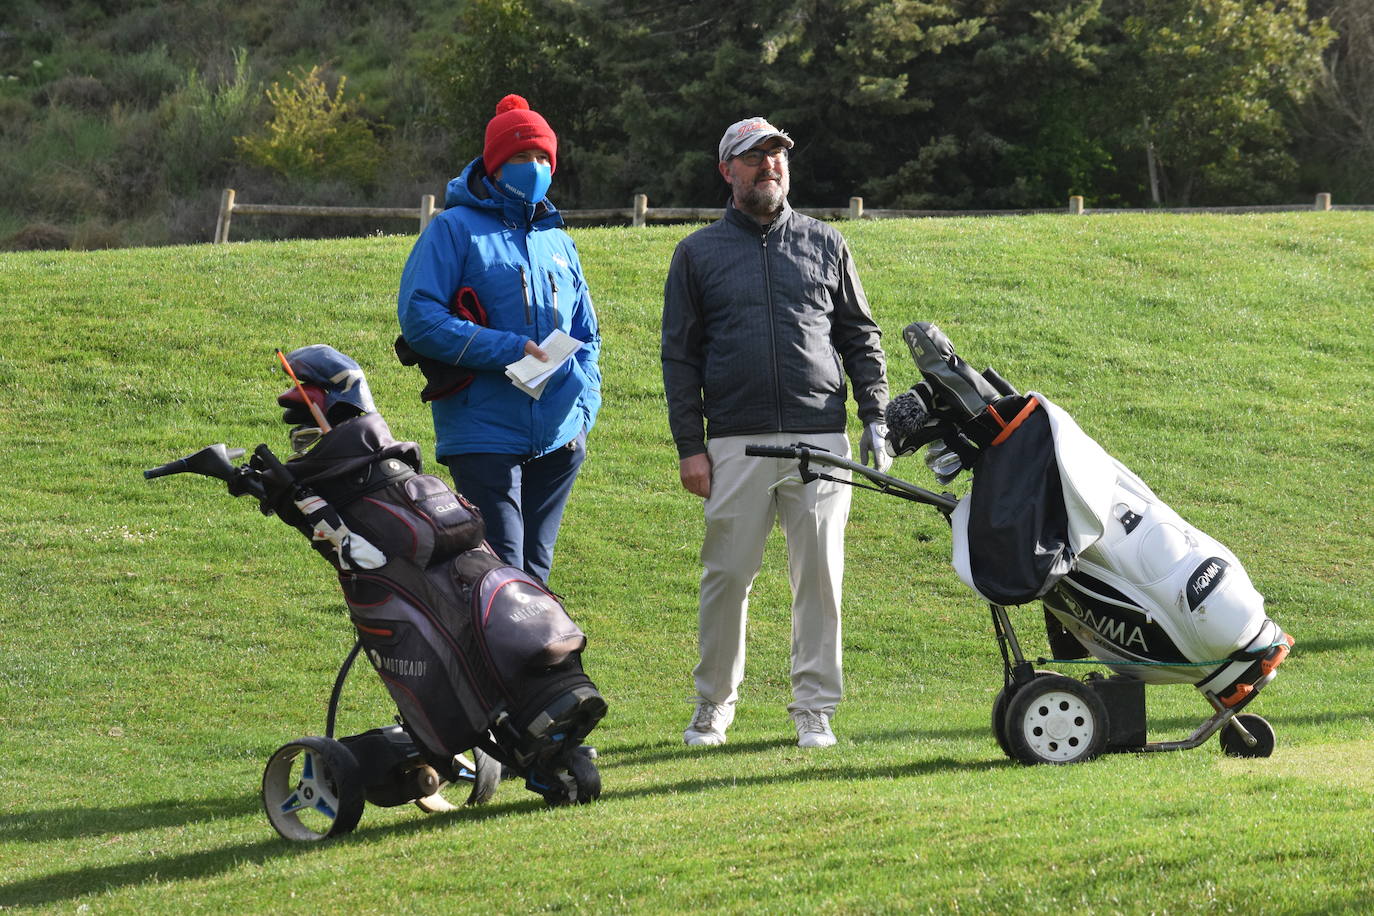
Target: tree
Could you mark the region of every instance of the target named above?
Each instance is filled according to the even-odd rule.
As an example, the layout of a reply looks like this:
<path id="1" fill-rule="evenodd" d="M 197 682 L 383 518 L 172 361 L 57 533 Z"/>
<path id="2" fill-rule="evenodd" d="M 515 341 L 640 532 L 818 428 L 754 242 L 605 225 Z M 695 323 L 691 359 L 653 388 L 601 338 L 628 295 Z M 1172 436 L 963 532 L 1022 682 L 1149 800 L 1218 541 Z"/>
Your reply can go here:
<path id="1" fill-rule="evenodd" d="M 977 25 L 960 21 L 952 0 L 762 0 L 749 4 L 687 4 L 648 0 L 472 0 L 458 33 L 427 67 L 455 133 L 472 149 L 497 97 L 525 84 L 532 106 L 544 113 L 569 149 L 573 176 L 564 176 L 564 156 L 560 154 L 559 199 L 589 205 L 623 204 L 636 191 L 665 206 L 723 202 L 726 194 L 714 168 L 716 142 L 727 124 L 742 117 L 763 114 L 798 137 L 793 181 L 810 202 L 844 202 L 869 175 L 891 173 L 914 152 L 894 140 L 904 119 L 930 108 L 929 98 L 908 76 L 912 60 L 970 38 Z"/>
<path id="2" fill-rule="evenodd" d="M 1303 5 L 1286 0 L 1134 0 L 1124 25 L 1130 51 L 1121 62 L 1134 73 L 1123 80 L 1130 109 L 1139 116 L 1135 145 L 1151 152 L 1156 160 L 1160 202 L 1184 207 L 1202 195 L 1211 203 L 1255 203 L 1275 198 L 1297 167 L 1288 150 L 1290 135 L 1282 113 L 1311 94 L 1321 75 L 1322 52 L 1335 36 L 1325 20 L 1310 21 Z"/>
<path id="3" fill-rule="evenodd" d="M 911 82 L 921 84 L 932 103 L 929 111 L 909 120 L 903 140 L 913 139 L 914 154 L 895 173 L 869 181 L 864 192 L 898 207 L 947 208 L 990 208 L 1059 206 L 1069 194 L 1095 192 L 1113 168 L 1107 102 L 1103 99 L 1102 72 L 1114 36 L 1101 12 L 1101 0 L 965 0 L 959 12 L 978 29 L 968 40 L 912 62 Z"/>
<path id="4" fill-rule="evenodd" d="M 1365 0 L 1334 0 L 1328 12 L 1339 39 L 1328 47 L 1320 80 L 1302 114 L 1301 123 L 1305 141 L 1303 169 L 1318 189 L 1332 192 L 1339 201 L 1374 201 L 1374 7 Z"/>

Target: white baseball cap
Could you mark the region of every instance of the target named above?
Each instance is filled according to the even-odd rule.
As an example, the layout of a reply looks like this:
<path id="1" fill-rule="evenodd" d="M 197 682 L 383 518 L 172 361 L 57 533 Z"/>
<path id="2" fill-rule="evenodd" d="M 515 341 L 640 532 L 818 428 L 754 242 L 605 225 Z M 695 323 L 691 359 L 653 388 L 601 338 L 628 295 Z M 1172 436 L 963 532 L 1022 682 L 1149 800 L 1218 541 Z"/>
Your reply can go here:
<path id="1" fill-rule="evenodd" d="M 763 117 L 751 117 L 735 122 L 726 130 L 719 144 L 719 161 L 724 162 L 774 137 L 781 139 L 786 148 L 790 149 L 795 145 L 787 133 L 775 127 Z"/>

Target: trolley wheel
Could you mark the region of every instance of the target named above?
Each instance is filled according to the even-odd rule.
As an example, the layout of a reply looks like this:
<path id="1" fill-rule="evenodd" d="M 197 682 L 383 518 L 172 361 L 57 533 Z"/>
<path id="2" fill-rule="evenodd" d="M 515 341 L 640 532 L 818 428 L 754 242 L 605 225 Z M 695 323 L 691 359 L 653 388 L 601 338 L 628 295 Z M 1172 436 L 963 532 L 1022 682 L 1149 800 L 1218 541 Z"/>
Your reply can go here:
<path id="1" fill-rule="evenodd" d="M 575 751 L 562 758 L 566 768 L 555 771 L 551 787 L 542 793 L 547 804 L 554 807 L 572 804 L 587 804 L 599 798 L 601 791 L 601 781 L 599 772 L 596 766 L 588 756 Z"/>
<path id="2" fill-rule="evenodd" d="M 502 768 L 500 763 L 479 748 L 473 748 L 471 755 L 457 755 L 454 761 L 454 769 L 458 777 L 458 783 L 445 783 L 431 796 L 415 799 L 416 806 L 428 813 L 441 813 L 457 810 L 459 806 L 453 804 L 446 798 L 444 793 L 458 785 L 457 795 L 463 786 L 471 786 L 462 805 L 471 806 L 483 804 L 489 801 L 500 783 Z"/>
<path id="3" fill-rule="evenodd" d="M 1015 684 L 1001 688 L 993 702 L 991 717 L 991 725 L 994 736 L 999 747 L 1008 758 L 1016 759 L 1007 741 L 1006 726 L 1006 713 L 1011 697 L 1015 691 L 1019 689 Z M 1035 672 L 1035 678 L 1050 676 L 1058 676 L 1058 672 L 1038 668 Z"/>
<path id="4" fill-rule="evenodd" d="M 1006 712 L 1009 705 L 1011 695 L 1008 687 L 1003 687 L 998 693 L 992 706 L 991 721 L 992 730 L 997 743 L 1000 748 L 1007 757 L 1015 758 L 1008 742 L 1006 732 Z"/>
<path id="5" fill-rule="evenodd" d="M 347 747 L 338 741 L 323 737 L 305 737 L 281 746 L 270 758 L 263 772 L 261 795 L 264 810 L 270 823 L 283 838 L 295 841 L 316 841 L 350 832 L 357 826 L 364 807 L 366 788 L 359 764 Z"/>
<path id="6" fill-rule="evenodd" d="M 1230 722 L 1237 722 L 1247 730 L 1257 743 L 1252 747 L 1246 742 L 1237 729 L 1231 727 L 1230 723 L 1220 731 L 1219 740 L 1224 754 L 1228 756 L 1247 758 L 1266 758 L 1272 755 L 1276 741 L 1275 731 L 1268 721 L 1256 714 L 1242 713 L 1235 716 Z"/>
<path id="7" fill-rule="evenodd" d="M 1055 675 L 1037 678 L 1019 689 L 1008 702 L 1004 727 L 1007 743 L 1013 758 L 1025 764 L 1067 764 L 1087 761 L 1102 753 L 1109 731 L 1105 705 L 1095 692 L 1080 681 L 1067 677 Z"/>

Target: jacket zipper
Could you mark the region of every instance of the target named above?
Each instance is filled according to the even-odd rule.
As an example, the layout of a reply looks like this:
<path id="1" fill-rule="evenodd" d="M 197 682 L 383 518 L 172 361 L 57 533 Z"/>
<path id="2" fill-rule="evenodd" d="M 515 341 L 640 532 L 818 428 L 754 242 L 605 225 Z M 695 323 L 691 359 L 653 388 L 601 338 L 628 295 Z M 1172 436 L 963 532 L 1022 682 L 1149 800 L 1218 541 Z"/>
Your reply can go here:
<path id="1" fill-rule="evenodd" d="M 524 265 L 520 265 L 519 269 L 524 302 L 526 325 L 534 324 L 531 312 L 531 302 L 528 282 Z"/>
<path id="2" fill-rule="evenodd" d="M 560 324 L 558 310 L 558 301 L 557 297 L 558 291 L 558 287 L 554 276 L 551 271 L 548 274 L 552 295 L 553 326 L 556 330 Z"/>
<path id="3" fill-rule="evenodd" d="M 776 337 L 775 316 L 768 257 L 768 229 L 765 228 L 760 237 L 765 283 L 765 301 L 768 312 L 767 317 L 773 366 L 773 381 L 775 405 L 776 431 L 783 432 L 783 417 L 782 402 L 780 390 L 781 386 Z"/>

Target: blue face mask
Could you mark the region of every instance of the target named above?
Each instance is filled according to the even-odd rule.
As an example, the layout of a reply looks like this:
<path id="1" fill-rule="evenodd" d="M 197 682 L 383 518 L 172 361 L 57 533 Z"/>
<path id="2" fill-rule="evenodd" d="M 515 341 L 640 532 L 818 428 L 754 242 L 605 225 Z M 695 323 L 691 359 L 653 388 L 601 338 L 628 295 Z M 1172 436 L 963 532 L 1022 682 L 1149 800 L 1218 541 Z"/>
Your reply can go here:
<path id="1" fill-rule="evenodd" d="M 501 177 L 495 181 L 502 192 L 515 199 L 528 204 L 536 204 L 544 198 L 551 184 L 551 169 L 548 163 L 535 161 L 508 163 L 501 169 Z"/>

